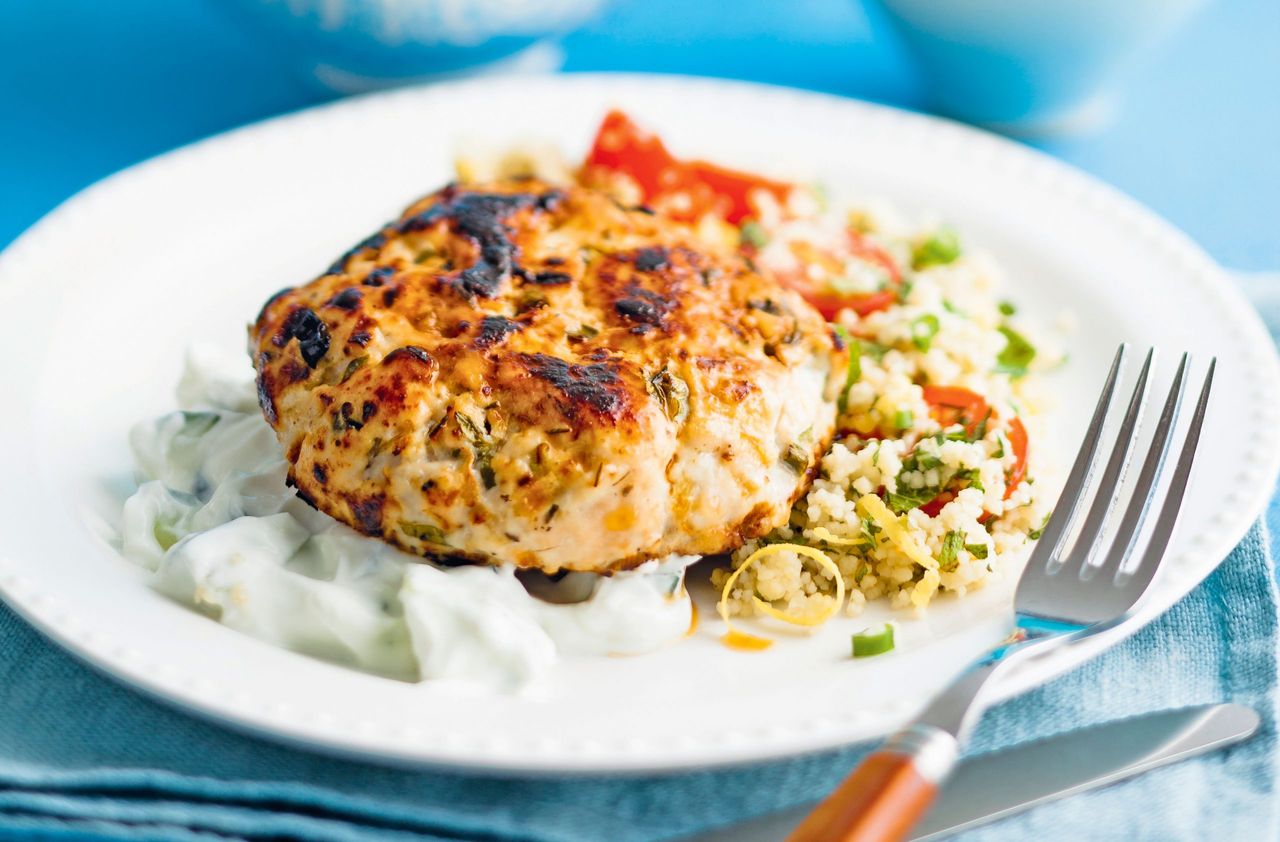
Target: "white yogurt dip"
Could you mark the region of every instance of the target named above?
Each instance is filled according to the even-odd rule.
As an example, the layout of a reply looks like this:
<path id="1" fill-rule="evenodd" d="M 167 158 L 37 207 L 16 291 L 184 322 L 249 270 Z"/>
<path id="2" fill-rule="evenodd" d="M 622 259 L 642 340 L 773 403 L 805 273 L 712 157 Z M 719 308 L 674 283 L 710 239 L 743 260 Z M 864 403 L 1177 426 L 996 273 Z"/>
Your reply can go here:
<path id="1" fill-rule="evenodd" d="M 689 628 L 692 608 L 683 584 L 684 569 L 698 557 L 674 556 L 610 577 L 575 572 L 554 583 L 539 574 L 517 576 L 515 567 L 441 567 L 360 534 L 305 504 L 286 484 L 286 464 L 275 434 L 260 415 L 248 366 L 211 348 L 192 348 L 178 391 L 180 411 L 137 425 L 130 435 L 140 486 L 124 505 L 121 545 L 124 556 L 151 571 L 150 584 L 162 593 L 240 631 L 284 648 L 384 675 L 409 680 L 450 680 L 511 692 L 536 685 L 548 675 L 559 655 L 642 654 L 681 638 Z"/>

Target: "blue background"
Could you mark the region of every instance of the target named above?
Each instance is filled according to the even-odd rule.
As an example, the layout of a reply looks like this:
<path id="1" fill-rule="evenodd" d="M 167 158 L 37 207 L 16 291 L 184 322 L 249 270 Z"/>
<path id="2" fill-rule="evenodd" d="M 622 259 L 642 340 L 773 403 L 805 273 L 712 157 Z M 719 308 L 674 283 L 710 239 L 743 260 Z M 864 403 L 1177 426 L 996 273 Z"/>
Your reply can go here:
<path id="1" fill-rule="evenodd" d="M 316 91 L 295 78 L 267 48 L 235 27 L 212 0 L 1 0 L 0 5 L 0 246 L 6 243 L 68 195 L 119 168 L 214 132 L 318 102 Z M 1117 121 L 1095 136 L 1038 143 L 1043 148 L 1115 184 L 1182 228 L 1229 268 L 1259 270 L 1280 268 L 1280 5 L 1275 0 L 1216 0 L 1129 81 L 1127 102 Z M 810 88 L 920 109 L 926 106 L 925 89 L 884 22 L 853 0 L 740 0 L 730 3 L 689 0 L 617 0 L 595 21 L 565 39 L 566 70 L 637 70 L 735 77 Z"/>

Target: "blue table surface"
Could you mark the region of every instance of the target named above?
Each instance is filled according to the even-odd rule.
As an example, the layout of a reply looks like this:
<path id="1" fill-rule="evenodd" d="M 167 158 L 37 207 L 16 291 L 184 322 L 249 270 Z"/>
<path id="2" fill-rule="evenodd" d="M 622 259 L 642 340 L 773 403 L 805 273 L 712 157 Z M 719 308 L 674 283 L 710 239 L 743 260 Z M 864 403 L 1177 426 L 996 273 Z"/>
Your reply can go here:
<path id="1" fill-rule="evenodd" d="M 5 0 L 0 3 L 0 245 L 5 244 L 68 195 L 117 169 L 209 134 L 318 102 L 318 95 L 230 22 L 212 0 L 132 0 L 126 4 L 86 0 Z M 1227 267 L 1250 270 L 1280 269 L 1280 5 L 1274 0 L 1211 0 L 1209 7 L 1128 81 L 1125 107 L 1115 122 L 1096 135 L 1034 144 L 1120 187 L 1186 231 Z M 614 70 L 670 72 L 750 79 L 819 90 L 918 109 L 927 107 L 927 91 L 884 22 L 852 0 L 739 0 L 734 4 L 683 0 L 617 0 L 596 20 L 563 40 L 567 71 Z"/>

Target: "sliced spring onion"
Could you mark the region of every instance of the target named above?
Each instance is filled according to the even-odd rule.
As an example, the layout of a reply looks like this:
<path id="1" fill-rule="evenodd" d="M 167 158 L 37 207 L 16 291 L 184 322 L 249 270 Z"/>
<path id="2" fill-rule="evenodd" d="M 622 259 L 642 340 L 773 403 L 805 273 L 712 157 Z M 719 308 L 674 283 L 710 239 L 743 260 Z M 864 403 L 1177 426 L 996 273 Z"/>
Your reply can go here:
<path id="1" fill-rule="evenodd" d="M 910 429 L 914 422 L 914 414 L 909 410 L 898 410 L 894 416 L 894 425 L 897 430 L 905 430 Z"/>
<path id="2" fill-rule="evenodd" d="M 829 573 L 835 582 L 836 594 L 829 607 L 807 614 L 791 614 L 780 610 L 753 593 L 752 598 L 754 607 L 763 614 L 793 625 L 806 626 L 817 626 L 824 623 L 837 613 L 844 601 L 845 587 L 839 568 L 829 556 L 821 551 L 805 545 L 790 543 L 778 543 L 761 547 L 751 554 L 725 581 L 716 609 L 728 628 L 723 639 L 738 648 L 743 648 L 744 638 L 756 641 L 768 640 L 734 630 L 728 611 L 728 599 L 734 585 L 743 572 L 768 556 L 779 552 L 790 551 L 814 560 Z"/>
<path id="3" fill-rule="evenodd" d="M 987 559 L 989 552 L 989 547 L 985 544 L 965 544 L 964 547 L 975 559 Z"/>
<path id="4" fill-rule="evenodd" d="M 998 308 L 1000 313 L 1005 316 L 1011 316 L 1015 314 L 1017 310 L 1015 305 L 1009 301 L 1000 301 L 998 304 Z"/>
<path id="5" fill-rule="evenodd" d="M 886 622 L 880 630 L 868 630 L 852 635 L 852 654 L 854 658 L 868 657 L 885 653 L 894 649 L 895 644 L 893 626 Z"/>
<path id="6" fill-rule="evenodd" d="M 906 530 L 899 517 L 895 516 L 880 498 L 874 495 L 864 495 L 857 501 L 857 509 L 864 515 L 873 519 L 881 528 L 885 536 L 908 558 L 926 569 L 937 569 L 937 563 L 929 554 Z"/>
<path id="7" fill-rule="evenodd" d="M 741 241 L 756 248 L 762 248 L 768 243 L 769 238 L 767 233 L 761 224 L 753 220 L 749 220 L 742 225 L 740 233 Z"/>
<path id="8" fill-rule="evenodd" d="M 930 266 L 950 264 L 958 258 L 962 252 L 957 235 L 953 229 L 943 227 L 937 230 L 931 237 L 921 242 L 913 249 L 912 260 L 913 269 L 920 270 Z"/>
<path id="9" fill-rule="evenodd" d="M 939 332 L 940 326 L 938 316 L 931 314 L 926 314 L 914 319 L 911 326 L 912 342 L 918 350 L 926 353 L 929 349 L 934 337 Z"/>

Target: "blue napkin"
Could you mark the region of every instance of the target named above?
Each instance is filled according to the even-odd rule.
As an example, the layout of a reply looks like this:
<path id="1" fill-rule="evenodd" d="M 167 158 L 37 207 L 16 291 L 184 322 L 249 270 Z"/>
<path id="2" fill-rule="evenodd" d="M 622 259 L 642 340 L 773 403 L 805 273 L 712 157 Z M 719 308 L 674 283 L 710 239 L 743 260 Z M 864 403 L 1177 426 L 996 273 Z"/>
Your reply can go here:
<path id="1" fill-rule="evenodd" d="M 526 840 L 530 842 L 661 839 L 813 800 L 839 781 L 865 748 L 733 770 L 637 779 L 502 780 L 432 772 L 405 772 L 311 755 L 229 732 L 151 701 L 91 671 L 50 644 L 7 609 L 0 605 L 0 838 L 171 840 L 220 838 L 350 840 Z M 1266 520 L 1253 528 L 1218 571 L 1169 612 L 1128 641 L 1066 676 L 991 711 L 978 731 L 972 749 L 976 753 L 1090 724 L 1164 708 L 1228 700 L 1251 705 L 1264 717 L 1264 733 L 1240 747 L 1161 770 L 1106 790 L 1065 800 L 956 838 L 967 840 L 1179 840 L 1280 838 L 1276 728 L 1277 593 L 1270 533 L 1280 522 L 1280 502 L 1273 502 Z M 1280 279 L 1250 281 L 1255 298 L 1272 326 L 1280 325 Z"/>

